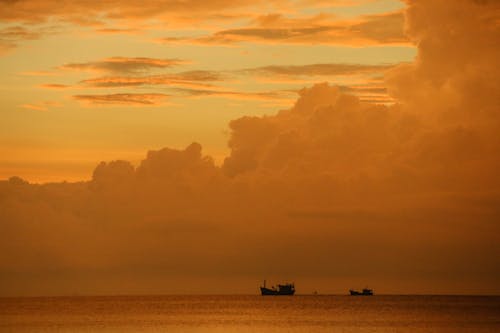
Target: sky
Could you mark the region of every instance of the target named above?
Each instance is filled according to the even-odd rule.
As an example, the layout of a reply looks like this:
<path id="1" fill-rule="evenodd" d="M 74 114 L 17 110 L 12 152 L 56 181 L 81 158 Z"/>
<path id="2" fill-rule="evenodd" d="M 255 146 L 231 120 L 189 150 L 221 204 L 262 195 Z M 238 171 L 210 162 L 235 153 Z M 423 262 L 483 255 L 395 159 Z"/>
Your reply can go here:
<path id="1" fill-rule="evenodd" d="M 132 1 L 109 1 L 101 4 L 91 1 L 65 1 L 63 6 L 51 1 L 23 1 L 1 1 L 0 32 L 0 76 L 2 120 L 0 127 L 0 179 L 16 175 L 35 183 L 88 180 L 96 164 L 103 160 L 126 159 L 138 164 L 147 150 L 168 147 L 181 148 L 195 141 L 203 143 L 204 149 L 220 165 L 228 154 L 228 122 L 245 115 L 267 115 L 292 106 L 302 88 L 320 82 L 330 82 L 367 100 L 393 103 L 382 84 L 383 73 L 396 64 L 413 61 L 416 51 L 403 32 L 403 3 L 396 0 L 358 1 L 212 1 L 208 5 L 200 1 L 155 1 L 143 7 Z"/>
<path id="2" fill-rule="evenodd" d="M 499 294 L 500 266 L 500 123 L 499 46 L 500 4 L 493 0 L 349 0 L 199 1 L 157 0 L 138 5 L 137 1 L 71 1 L 20 0 L 0 2 L 0 193 L 0 295 L 193 294 L 257 293 L 262 279 L 272 283 L 295 281 L 298 293 L 346 293 L 348 289 L 370 286 L 378 293 L 409 294 Z"/>

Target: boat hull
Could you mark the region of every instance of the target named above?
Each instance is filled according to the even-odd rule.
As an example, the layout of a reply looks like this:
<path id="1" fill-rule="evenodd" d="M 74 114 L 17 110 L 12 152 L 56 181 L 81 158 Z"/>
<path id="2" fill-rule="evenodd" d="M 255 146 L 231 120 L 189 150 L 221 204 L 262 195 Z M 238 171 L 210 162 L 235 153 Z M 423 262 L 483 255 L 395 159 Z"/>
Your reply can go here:
<path id="1" fill-rule="evenodd" d="M 361 292 L 354 290 L 350 290 L 350 295 L 353 296 L 372 296 L 373 294 L 374 293 L 370 290 L 371 291 L 365 291 Z"/>
<path id="2" fill-rule="evenodd" d="M 289 296 L 294 295 L 295 291 L 294 289 L 290 290 L 283 290 L 271 289 L 263 287 L 260 288 L 261 291 L 261 295 L 264 296 Z"/>

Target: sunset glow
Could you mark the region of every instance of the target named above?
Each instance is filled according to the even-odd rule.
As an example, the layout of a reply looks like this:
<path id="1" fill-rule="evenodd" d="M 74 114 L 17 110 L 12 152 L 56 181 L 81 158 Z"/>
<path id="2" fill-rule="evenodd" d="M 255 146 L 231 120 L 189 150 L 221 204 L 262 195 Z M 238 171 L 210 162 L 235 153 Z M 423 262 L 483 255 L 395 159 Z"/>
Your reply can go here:
<path id="1" fill-rule="evenodd" d="M 0 2 L 0 249 L 0 292 L 1 296 L 34 295 L 252 293 L 262 278 L 295 281 L 307 292 L 343 293 L 352 285 L 374 285 L 379 293 L 476 294 L 500 293 L 500 65 L 500 2 L 484 0 L 251 0 L 60 1 L 22 0 Z"/>
<path id="2" fill-rule="evenodd" d="M 2 105 L 0 177 L 7 178 L 15 174 L 32 182 L 88 180 L 98 161 L 119 158 L 138 163 L 146 151 L 166 146 L 181 148 L 194 141 L 202 143 L 206 153 L 214 157 L 219 165 L 228 153 L 228 122 L 244 115 L 259 116 L 292 106 L 300 89 L 321 82 L 329 82 L 364 99 L 381 103 L 393 103 L 383 84 L 383 75 L 390 68 L 402 62 L 412 62 L 416 49 L 403 34 L 403 4 L 395 0 L 379 1 L 332 1 L 332 3 L 301 1 L 156 1 L 144 6 L 132 1 L 67 1 L 64 6 L 55 1 L 34 1 L 2 2 L 0 32 Z"/>

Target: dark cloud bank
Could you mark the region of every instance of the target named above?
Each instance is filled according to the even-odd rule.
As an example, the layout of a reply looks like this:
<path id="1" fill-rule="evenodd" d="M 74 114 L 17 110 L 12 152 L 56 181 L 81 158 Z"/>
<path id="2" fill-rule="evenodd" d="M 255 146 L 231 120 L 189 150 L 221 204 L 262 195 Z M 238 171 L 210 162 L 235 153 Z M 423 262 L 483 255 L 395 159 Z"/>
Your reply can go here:
<path id="1" fill-rule="evenodd" d="M 387 78 L 388 92 L 400 102 L 393 106 L 368 104 L 323 83 L 302 90 L 294 107 L 266 117 L 245 117 L 231 121 L 230 154 L 219 168 L 196 142 L 182 150 L 166 149 L 150 151 L 137 168 L 126 161 L 101 162 L 88 182 L 32 185 L 18 178 L 0 182 L 0 295 L 154 293 L 255 293 L 260 279 L 295 279 L 301 291 L 344 292 L 348 287 L 370 284 L 380 292 L 407 293 L 499 293 L 500 265 L 500 137 L 498 70 L 499 49 L 493 41 L 498 35 L 498 25 L 491 15 L 500 8 L 496 2 L 462 1 L 409 1 L 407 33 L 420 49 L 415 63 L 392 68 Z"/>

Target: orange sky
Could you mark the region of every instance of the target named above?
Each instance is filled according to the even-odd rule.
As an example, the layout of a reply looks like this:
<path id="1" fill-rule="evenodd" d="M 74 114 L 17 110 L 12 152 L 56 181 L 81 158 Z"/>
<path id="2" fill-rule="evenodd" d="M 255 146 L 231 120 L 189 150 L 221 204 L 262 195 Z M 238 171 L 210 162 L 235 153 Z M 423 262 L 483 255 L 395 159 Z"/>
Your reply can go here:
<path id="1" fill-rule="evenodd" d="M 295 280 L 298 292 L 344 293 L 347 289 L 369 285 L 380 293 L 499 293 L 500 141 L 498 45 L 500 6 L 496 1 L 396 0 L 155 1 L 139 5 L 134 1 L 74 1 L 62 2 L 24 0 L 0 2 L 0 70 L 1 76 L 0 191 L 0 295 L 120 294 L 127 293 L 254 293 L 261 280 Z"/>
<path id="2" fill-rule="evenodd" d="M 415 49 L 403 33 L 403 4 L 397 0 L 316 2 L 312 1 L 156 1 L 145 6 L 134 1 L 65 1 L 63 5 L 56 1 L 23 1 L 0 3 L 0 72 L 2 93 L 1 106 L 4 119 L 0 125 L 0 179 L 16 175 L 33 182 L 88 180 L 96 164 L 100 161 L 121 158 L 138 163 L 146 151 L 166 146 L 181 148 L 194 141 L 203 143 L 204 148 L 220 165 L 228 152 L 228 122 L 245 115 L 273 114 L 278 110 L 292 106 L 300 89 L 318 82 L 330 82 L 367 100 L 392 103 L 383 84 L 383 74 L 397 63 L 413 61 Z"/>

